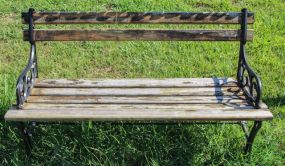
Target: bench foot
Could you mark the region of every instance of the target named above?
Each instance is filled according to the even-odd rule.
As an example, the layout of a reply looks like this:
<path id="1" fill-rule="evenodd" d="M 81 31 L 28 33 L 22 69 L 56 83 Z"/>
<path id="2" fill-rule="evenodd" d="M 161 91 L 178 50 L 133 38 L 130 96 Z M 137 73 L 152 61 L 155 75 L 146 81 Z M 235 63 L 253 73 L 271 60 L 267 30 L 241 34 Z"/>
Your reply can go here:
<path id="1" fill-rule="evenodd" d="M 254 123 L 250 132 L 250 133 L 247 132 L 247 128 L 245 123 L 242 123 L 242 126 L 245 132 L 247 141 L 245 146 L 244 149 L 244 153 L 247 154 L 251 152 L 253 143 L 254 140 L 256 135 L 261 127 L 262 123 L 261 121 L 254 121 Z"/>
<path id="2" fill-rule="evenodd" d="M 23 122 L 19 122 L 18 124 L 17 122 L 17 126 L 20 132 L 20 134 L 22 138 L 22 140 L 24 144 L 27 157 L 30 158 L 31 156 L 32 151 L 32 147 L 31 134 L 29 128 L 27 126 L 29 125 L 25 125 Z"/>

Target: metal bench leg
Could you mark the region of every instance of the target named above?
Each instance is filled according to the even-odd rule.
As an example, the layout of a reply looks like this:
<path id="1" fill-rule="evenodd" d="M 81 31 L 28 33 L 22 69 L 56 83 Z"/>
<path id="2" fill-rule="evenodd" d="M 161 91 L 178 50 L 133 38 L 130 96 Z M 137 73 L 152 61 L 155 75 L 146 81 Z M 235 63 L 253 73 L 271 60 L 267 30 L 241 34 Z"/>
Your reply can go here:
<path id="1" fill-rule="evenodd" d="M 26 125 L 22 122 L 21 122 L 17 124 L 17 126 L 20 131 L 21 136 L 24 144 L 25 145 L 25 149 L 27 157 L 30 158 L 31 156 L 32 149 L 31 134 L 30 134 L 28 129 Z"/>
<path id="2" fill-rule="evenodd" d="M 246 145 L 244 149 L 245 154 L 247 154 L 251 152 L 254 139 L 257 133 L 261 127 L 262 123 L 261 121 L 255 121 L 251 130 L 248 136 L 247 135 L 247 140 Z"/>

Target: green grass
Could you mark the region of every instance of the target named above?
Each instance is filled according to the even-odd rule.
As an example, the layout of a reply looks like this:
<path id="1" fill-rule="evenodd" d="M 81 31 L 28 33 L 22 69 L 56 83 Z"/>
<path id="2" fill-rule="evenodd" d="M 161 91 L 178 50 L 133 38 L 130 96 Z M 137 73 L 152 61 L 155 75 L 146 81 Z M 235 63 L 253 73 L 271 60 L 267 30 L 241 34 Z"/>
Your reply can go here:
<path id="1" fill-rule="evenodd" d="M 81 123 L 73 126 L 59 125 L 40 126 L 36 127 L 33 137 L 33 165 L 191 165 L 285 165 L 285 159 L 285 18 L 285 0 L 259 0 L 237 1 L 207 0 L 203 2 L 191 0 L 145 0 L 118 0 L 112 1 L 102 0 L 92 1 L 84 0 L 80 1 L 74 0 L 63 1 L 57 0 L 30 0 L 20 1 L 0 0 L 0 108 L 2 116 L 15 100 L 15 85 L 17 77 L 28 61 L 29 43 L 22 41 L 22 27 L 20 13 L 31 7 L 39 10 L 92 11 L 240 11 L 241 8 L 246 7 L 251 11 L 255 12 L 255 33 L 254 42 L 247 44 L 248 61 L 261 77 L 263 82 L 263 101 L 268 104 L 274 115 L 274 121 L 265 122 L 256 139 L 251 156 L 246 158 L 241 154 L 244 143 L 244 136 L 239 126 L 221 125 L 119 125 L 88 123 Z M 120 78 L 153 77 L 161 78 L 174 77 L 194 77 L 235 76 L 237 63 L 239 43 L 209 42 L 62 42 L 46 42 L 37 44 L 39 60 L 39 78 L 82 78 L 105 77 Z M 17 131 L 11 123 L 0 121 L 0 165 L 24 165 L 26 160 L 21 142 Z M 238 28 L 234 26 L 204 25 L 115 25 L 115 27 L 142 28 L 190 28 Z M 85 28 L 112 27 L 109 25 L 80 25 L 80 27 Z M 69 25 L 71 26 L 50 26 L 60 28 L 75 27 L 79 25 Z"/>

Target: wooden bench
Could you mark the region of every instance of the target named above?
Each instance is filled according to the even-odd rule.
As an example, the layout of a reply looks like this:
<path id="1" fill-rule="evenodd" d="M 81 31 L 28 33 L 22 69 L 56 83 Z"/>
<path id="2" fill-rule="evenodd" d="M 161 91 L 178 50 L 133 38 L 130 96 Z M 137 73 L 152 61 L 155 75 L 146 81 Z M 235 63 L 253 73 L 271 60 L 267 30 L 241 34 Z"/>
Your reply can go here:
<path id="1" fill-rule="evenodd" d="M 107 12 L 103 13 L 89 12 L 35 12 L 32 8 L 28 12 L 22 14 L 23 23 L 29 25 L 28 29 L 23 31 L 25 41 L 29 41 L 31 45 L 29 62 L 17 81 L 17 104 L 10 109 L 5 115 L 6 121 L 13 121 L 17 122 L 25 143 L 28 156 L 31 152 L 31 140 L 27 129 L 30 122 L 65 122 L 92 121 L 146 123 L 197 123 L 230 122 L 240 124 L 245 133 L 247 140 L 244 152 L 249 152 L 256 134 L 261 126 L 262 121 L 272 119 L 272 114 L 261 100 L 261 82 L 259 78 L 246 62 L 245 43 L 253 40 L 253 29 L 247 29 L 247 24 L 253 24 L 255 15 L 244 9 L 240 12 L 221 12 L 203 13 L 181 12 Z M 89 80 L 81 79 L 77 80 L 57 79 L 38 79 L 38 67 L 35 43 L 42 41 L 239 41 L 240 47 L 239 60 L 237 66 L 237 78 L 193 78 L 141 79 L 99 79 Z M 37 24 L 233 24 L 240 25 L 240 28 L 233 30 L 153 30 L 131 29 L 110 29 L 80 30 L 76 29 L 68 30 L 46 30 L 33 28 Z M 254 121 L 252 129 L 248 130 L 245 121 Z"/>

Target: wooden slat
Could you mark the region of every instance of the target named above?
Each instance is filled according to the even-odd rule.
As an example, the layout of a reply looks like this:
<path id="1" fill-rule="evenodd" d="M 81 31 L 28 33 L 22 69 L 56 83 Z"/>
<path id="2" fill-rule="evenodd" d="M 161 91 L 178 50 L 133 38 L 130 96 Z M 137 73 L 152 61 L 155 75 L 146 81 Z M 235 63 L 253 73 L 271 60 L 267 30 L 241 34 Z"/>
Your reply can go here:
<path id="1" fill-rule="evenodd" d="M 216 86 L 225 86 L 229 87 L 233 86 L 237 86 L 236 81 L 232 78 L 174 78 L 156 79 L 140 78 L 138 79 L 101 79 L 87 80 L 81 79 L 77 80 L 59 79 L 53 79 L 37 80 L 35 87 L 46 88 L 76 88 L 74 87 L 81 88 L 86 88 L 115 87 L 119 88 L 120 87 L 138 88 L 141 87 L 203 87 L 207 86 L 211 87 Z"/>
<path id="2" fill-rule="evenodd" d="M 239 41 L 241 37 L 240 34 L 240 30 L 148 30 L 136 29 L 138 30 L 130 29 L 132 30 L 124 29 L 99 29 L 95 30 L 34 30 L 33 36 L 35 41 Z M 247 40 L 253 40 L 253 30 L 248 30 L 247 36 Z M 27 41 L 29 40 L 29 34 L 27 30 L 24 30 L 24 40 Z"/>
<path id="3" fill-rule="evenodd" d="M 35 24 L 90 24 L 88 23 L 96 24 L 119 24 L 140 23 L 147 24 L 145 23 L 155 24 L 159 23 L 160 24 L 236 24 L 241 22 L 241 12 L 97 12 L 35 12 L 33 15 L 33 19 Z M 22 15 L 22 22 L 27 25 L 29 21 L 28 13 L 24 12 Z M 247 19 L 249 24 L 254 23 L 254 13 L 248 13 L 248 17 Z"/>
<path id="4" fill-rule="evenodd" d="M 231 104 L 238 103 L 247 103 L 247 102 L 243 96 L 146 96 L 127 97 L 99 96 L 30 96 L 27 101 L 29 103 L 42 103 L 65 104 L 207 104 L 222 103 L 227 104 L 227 103 Z"/>
<path id="5" fill-rule="evenodd" d="M 150 109 L 154 111 L 157 109 L 168 109 L 169 111 L 178 110 L 186 110 L 190 111 L 199 110 L 214 110 L 218 109 L 222 110 L 227 109 L 227 110 L 242 109 L 254 109 L 254 107 L 246 103 L 236 103 L 230 104 L 232 103 L 220 104 L 58 104 L 38 103 L 25 103 L 24 105 L 24 109 L 29 109 L 27 110 L 36 109 L 36 110 L 43 109 L 79 109 L 77 110 L 86 109 L 94 109 L 94 111 L 102 109 L 107 111 L 110 110 L 135 109 L 138 112 L 143 109 Z"/>
<path id="6" fill-rule="evenodd" d="M 89 95 L 110 96 L 168 96 L 170 95 L 175 96 L 179 95 L 190 96 L 211 96 L 215 95 L 217 96 L 228 95 L 232 95 L 236 93 L 238 94 L 236 95 L 242 95 L 242 92 L 238 90 L 240 89 L 237 87 L 207 87 L 203 88 L 34 88 L 32 91 L 31 95 L 36 95 L 41 96 L 45 95 L 56 96 L 54 95 L 63 96 L 73 96 L 71 95 L 80 96 Z"/>
<path id="7" fill-rule="evenodd" d="M 139 109 L 127 108 L 127 107 L 122 109 L 83 109 L 77 110 L 79 109 L 58 109 L 50 110 L 52 109 L 18 110 L 13 108 L 6 113 L 5 118 L 6 121 L 81 121 L 85 120 L 100 121 L 160 121 L 164 122 L 177 121 L 213 121 L 248 120 L 269 120 L 273 118 L 271 112 L 266 109 L 249 109 L 219 110 L 221 109 L 195 110 L 183 109 L 170 111 L 169 109 L 157 108 L 155 110 L 149 109 Z"/>

